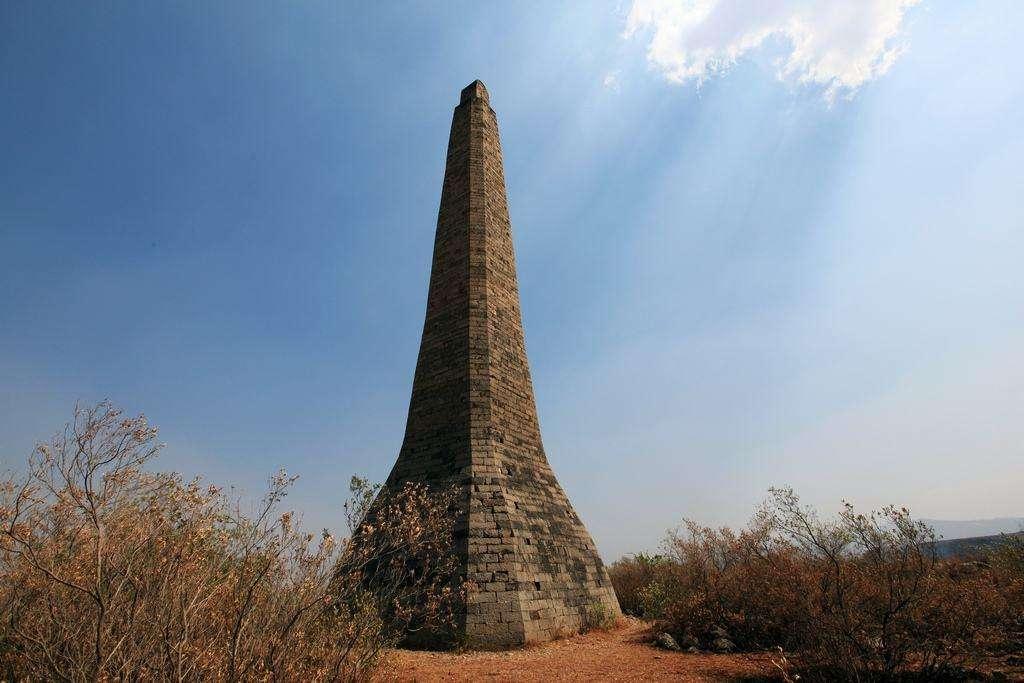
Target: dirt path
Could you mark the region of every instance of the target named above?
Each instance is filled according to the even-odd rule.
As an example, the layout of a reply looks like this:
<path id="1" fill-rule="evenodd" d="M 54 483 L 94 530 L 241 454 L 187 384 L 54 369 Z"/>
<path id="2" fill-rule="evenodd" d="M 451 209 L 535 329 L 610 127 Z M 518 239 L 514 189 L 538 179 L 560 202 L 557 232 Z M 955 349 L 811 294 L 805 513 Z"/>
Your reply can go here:
<path id="1" fill-rule="evenodd" d="M 769 655 L 725 655 L 677 653 L 658 650 L 649 644 L 649 626 L 632 619 L 626 626 L 611 632 L 595 632 L 515 651 L 494 653 L 476 652 L 456 654 L 398 650 L 393 652 L 388 666 L 378 680 L 407 682 L 440 681 L 530 681 L 674 681 L 681 682 L 742 680 L 772 675 L 774 670 Z"/>

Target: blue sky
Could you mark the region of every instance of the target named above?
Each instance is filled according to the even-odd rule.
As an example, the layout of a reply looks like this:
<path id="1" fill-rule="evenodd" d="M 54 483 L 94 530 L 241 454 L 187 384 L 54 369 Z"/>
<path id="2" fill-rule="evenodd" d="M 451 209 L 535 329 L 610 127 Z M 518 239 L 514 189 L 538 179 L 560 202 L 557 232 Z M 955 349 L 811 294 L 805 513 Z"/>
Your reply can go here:
<path id="1" fill-rule="evenodd" d="M 167 447 L 160 465 L 255 493 L 280 465 L 302 477 L 289 501 L 311 525 L 337 528 L 349 476 L 385 477 L 400 446 L 421 327 L 450 116 L 461 88 L 477 77 L 487 84 L 501 127 L 529 353 L 548 457 L 606 558 L 655 547 L 664 530 L 686 516 L 708 524 L 742 524 L 770 485 L 791 484 L 810 502 L 831 511 L 844 497 L 865 508 L 895 501 L 933 519 L 1020 516 L 1024 466 L 1024 283 L 1020 264 L 1024 248 L 1024 62 L 1018 53 L 1024 5 L 1008 1 L 829 0 L 809 11 L 803 0 L 774 0 L 740 17 L 732 0 L 709 0 L 710 16 L 669 0 L 628 3 L 396 3 L 381 7 L 329 2 L 129 3 L 4 2 L 0 12 L 0 466 L 19 468 L 32 445 L 64 424 L 76 401 L 110 400 L 159 424 Z"/>

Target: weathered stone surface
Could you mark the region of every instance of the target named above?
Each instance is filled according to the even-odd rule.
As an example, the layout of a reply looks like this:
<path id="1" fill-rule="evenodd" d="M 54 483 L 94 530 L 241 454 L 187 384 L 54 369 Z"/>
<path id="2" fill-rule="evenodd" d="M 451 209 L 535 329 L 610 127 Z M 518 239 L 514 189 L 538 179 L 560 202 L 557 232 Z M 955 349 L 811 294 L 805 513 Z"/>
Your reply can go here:
<path id="1" fill-rule="evenodd" d="M 680 647 L 687 650 L 694 648 L 699 650 L 700 644 L 699 640 L 688 634 L 684 635 L 677 641 Z"/>
<path id="2" fill-rule="evenodd" d="M 658 634 L 655 640 L 655 644 L 660 648 L 673 651 L 679 651 L 682 649 L 671 635 L 665 632 Z"/>
<path id="3" fill-rule="evenodd" d="M 403 445 L 385 487 L 394 491 L 408 481 L 458 487 L 460 501 L 452 550 L 460 559 L 465 577 L 473 582 L 460 627 L 469 646 L 503 648 L 549 639 L 581 628 L 589 605 L 601 603 L 614 615 L 621 614 L 611 583 L 593 542 L 552 472 L 543 448 L 526 354 L 497 120 L 482 82 L 476 81 L 464 89 L 453 116 L 435 242 L 426 314 Z"/>
<path id="4" fill-rule="evenodd" d="M 726 639 L 730 638 L 730 634 L 722 627 L 716 625 L 708 630 L 708 635 L 709 639 Z"/>
<path id="5" fill-rule="evenodd" d="M 735 644 L 727 638 L 716 638 L 711 644 L 711 649 L 719 653 L 728 653 L 735 650 Z"/>

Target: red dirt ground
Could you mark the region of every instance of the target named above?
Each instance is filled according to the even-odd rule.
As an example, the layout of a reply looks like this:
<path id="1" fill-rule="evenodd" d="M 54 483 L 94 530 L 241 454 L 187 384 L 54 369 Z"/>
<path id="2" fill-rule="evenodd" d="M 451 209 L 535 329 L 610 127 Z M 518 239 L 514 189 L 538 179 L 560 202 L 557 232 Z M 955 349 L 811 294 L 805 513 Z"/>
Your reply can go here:
<path id="1" fill-rule="evenodd" d="M 777 671 L 772 664 L 770 654 L 738 655 L 690 654 L 658 650 L 650 644 L 650 626 L 637 620 L 629 620 L 626 625 L 609 632 L 594 632 L 509 652 L 442 653 L 402 650 L 392 651 L 388 665 L 376 679 L 380 681 L 420 682 L 427 681 L 484 681 L 491 682 L 514 681 L 674 681 L 678 682 L 725 681 L 757 677 L 772 677 Z"/>

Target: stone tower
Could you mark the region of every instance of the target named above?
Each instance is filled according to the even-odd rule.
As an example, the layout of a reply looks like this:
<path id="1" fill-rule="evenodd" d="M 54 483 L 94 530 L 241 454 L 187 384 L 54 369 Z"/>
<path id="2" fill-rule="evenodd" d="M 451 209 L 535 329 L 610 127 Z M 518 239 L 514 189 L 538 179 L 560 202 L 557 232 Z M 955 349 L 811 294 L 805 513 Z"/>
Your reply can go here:
<path id="1" fill-rule="evenodd" d="M 384 488 L 393 491 L 410 481 L 457 487 L 460 500 L 452 546 L 467 579 L 473 583 L 458 625 L 467 645 L 486 648 L 512 647 L 578 630 L 594 608 L 616 617 L 620 611 L 610 580 L 591 538 L 556 479 L 543 449 L 526 352 L 497 121 L 484 86 L 478 79 L 464 89 L 453 115 L 435 241 L 426 314 L 403 445 Z"/>

